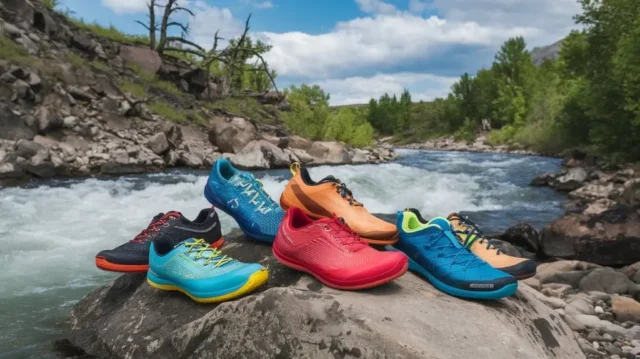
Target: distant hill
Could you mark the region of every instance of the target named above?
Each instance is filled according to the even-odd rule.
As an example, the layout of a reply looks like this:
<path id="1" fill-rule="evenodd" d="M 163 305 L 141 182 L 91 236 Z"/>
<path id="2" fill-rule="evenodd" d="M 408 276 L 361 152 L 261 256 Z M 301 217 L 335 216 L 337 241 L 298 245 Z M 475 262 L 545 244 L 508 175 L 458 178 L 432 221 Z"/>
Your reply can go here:
<path id="1" fill-rule="evenodd" d="M 535 65 L 539 65 L 543 63 L 546 59 L 555 59 L 559 57 L 560 48 L 563 40 L 560 40 L 548 46 L 538 47 L 534 48 L 531 52 L 531 56 L 533 61 Z"/>

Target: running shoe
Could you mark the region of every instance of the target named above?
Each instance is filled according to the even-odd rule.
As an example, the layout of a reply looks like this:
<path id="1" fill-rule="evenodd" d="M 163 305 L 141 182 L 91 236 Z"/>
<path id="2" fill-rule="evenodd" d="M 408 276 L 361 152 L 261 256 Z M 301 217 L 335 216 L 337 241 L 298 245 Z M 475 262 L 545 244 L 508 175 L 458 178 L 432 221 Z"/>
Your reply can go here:
<path id="1" fill-rule="evenodd" d="M 344 183 L 332 176 L 327 177 L 317 182 L 312 180 L 306 168 L 301 168 L 299 163 L 295 163 L 290 166 L 293 177 L 287 185 L 280 198 L 280 203 L 283 209 L 294 207 L 300 208 L 309 216 L 314 219 L 339 217 L 343 218 L 356 233 L 370 244 L 382 245 L 393 244 L 398 240 L 398 231 L 394 224 L 389 223 L 370 214 L 363 204 L 357 201 Z"/>
<path id="2" fill-rule="evenodd" d="M 397 225 L 400 230 L 400 239 L 393 248 L 404 252 L 409 258 L 409 269 L 423 276 L 437 288 L 450 295 L 464 298 L 494 300 L 515 294 L 518 285 L 516 278 L 492 267 L 463 246 L 455 235 L 450 223 L 446 219 L 438 217 L 428 222 L 421 217 L 419 211 L 414 209 L 410 209 L 398 213 Z"/>
<path id="3" fill-rule="evenodd" d="M 268 270 L 259 264 L 246 264 L 233 259 L 223 254 L 217 249 L 210 247 L 209 243 L 201 239 L 190 238 L 185 241 L 179 242 L 169 236 L 162 236 L 156 237 L 151 245 L 149 260 L 150 268 L 147 274 L 147 280 L 150 285 L 158 289 L 170 291 L 179 291 L 187 295 L 197 302 L 208 303 L 227 301 L 252 292 L 266 282 L 268 278 Z"/>
<path id="4" fill-rule="evenodd" d="M 195 221 L 190 221 L 179 212 L 173 211 L 156 215 L 147 228 L 140 233 L 130 241 L 110 250 L 103 250 L 96 255 L 96 266 L 103 270 L 119 272 L 144 272 L 148 270 L 149 249 L 151 241 L 160 234 L 165 234 L 179 241 L 194 237 L 202 238 L 214 248 L 219 248 L 224 244 L 218 216 L 213 208 L 202 209 Z"/>
<path id="5" fill-rule="evenodd" d="M 288 267 L 311 274 L 324 284 L 331 287 L 344 290 L 354 290 L 374 287 L 392 281 L 405 273 L 408 266 L 407 258 L 403 254 L 395 252 L 381 252 L 372 248 L 355 233 L 342 219 L 337 217 L 314 220 L 309 217 L 301 210 L 295 207 L 290 207 L 287 212 L 281 225 L 273 245 L 273 253 L 277 260 Z"/>
<path id="6" fill-rule="evenodd" d="M 451 213 L 448 218 L 462 244 L 469 249 L 475 254 L 487 262 L 495 268 L 511 275 L 521 280 L 531 277 L 535 275 L 537 266 L 535 261 L 525 258 L 514 257 L 503 253 L 490 242 L 474 222 L 472 222 L 467 216 L 463 216 L 457 213 Z"/>
<path id="7" fill-rule="evenodd" d="M 205 196 L 210 203 L 235 219 L 241 230 L 248 236 L 263 241 L 271 243 L 275 238 L 279 225 L 282 220 L 284 213 L 277 203 L 264 191 L 262 183 L 249 172 L 241 171 L 233 167 L 228 160 L 221 158 L 214 163 L 204 190 Z"/>

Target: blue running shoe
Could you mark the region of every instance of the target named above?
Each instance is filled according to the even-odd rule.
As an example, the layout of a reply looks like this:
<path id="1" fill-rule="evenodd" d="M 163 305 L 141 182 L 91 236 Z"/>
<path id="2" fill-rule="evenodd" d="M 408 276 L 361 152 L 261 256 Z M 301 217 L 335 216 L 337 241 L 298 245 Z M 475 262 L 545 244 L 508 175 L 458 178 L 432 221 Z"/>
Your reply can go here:
<path id="1" fill-rule="evenodd" d="M 284 216 L 284 212 L 280 207 L 264 190 L 262 184 L 252 173 L 239 170 L 233 167 L 228 160 L 221 158 L 214 163 L 204 191 L 205 196 L 210 203 L 234 218 L 243 232 L 248 236 L 259 240 L 271 243 L 274 241 L 279 226 Z"/>
<path id="2" fill-rule="evenodd" d="M 464 298 L 475 299 L 495 300 L 514 294 L 518 286 L 516 278 L 494 268 L 464 247 L 454 235 L 451 225 L 446 219 L 438 217 L 428 222 L 422 218 L 417 210 L 409 209 L 403 212 L 398 212 L 397 226 L 400 232 L 399 240 L 391 250 L 399 250 L 405 253 L 409 258 L 409 270 L 418 273 L 427 279 L 438 289 L 450 295 Z"/>
<path id="3" fill-rule="evenodd" d="M 206 303 L 219 302 L 233 299 L 251 292 L 265 283 L 268 278 L 267 269 L 258 264 L 245 264 L 224 255 L 218 250 L 212 247 L 205 241 L 201 239 L 188 239 L 173 247 L 174 241 L 165 235 L 153 240 L 150 247 L 149 264 L 149 270 L 147 274 L 147 280 L 150 285 L 158 289 L 183 292 L 197 302 Z"/>

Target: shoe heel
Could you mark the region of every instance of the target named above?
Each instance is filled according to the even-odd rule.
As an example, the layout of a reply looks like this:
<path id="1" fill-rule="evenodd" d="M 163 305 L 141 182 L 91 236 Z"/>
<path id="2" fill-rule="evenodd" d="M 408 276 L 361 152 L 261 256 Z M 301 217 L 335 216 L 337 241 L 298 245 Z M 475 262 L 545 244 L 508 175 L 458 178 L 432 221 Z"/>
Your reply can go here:
<path id="1" fill-rule="evenodd" d="M 205 185 L 204 193 L 205 197 L 209 203 L 218 208 L 220 208 L 222 207 L 221 202 L 220 204 L 214 195 L 208 183 Z"/>

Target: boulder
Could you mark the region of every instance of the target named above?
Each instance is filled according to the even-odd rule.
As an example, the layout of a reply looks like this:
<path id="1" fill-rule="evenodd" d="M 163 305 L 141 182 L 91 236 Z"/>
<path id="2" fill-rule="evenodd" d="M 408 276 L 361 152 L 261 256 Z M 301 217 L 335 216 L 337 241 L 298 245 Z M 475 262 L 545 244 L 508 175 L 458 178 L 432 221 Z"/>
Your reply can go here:
<path id="1" fill-rule="evenodd" d="M 640 215 L 637 208 L 624 205 L 618 205 L 613 208 L 594 216 L 585 216 L 573 214 L 562 217 L 554 222 L 543 230 L 541 243 L 543 251 L 547 256 L 581 260 L 607 266 L 620 266 L 627 265 L 640 261 Z"/>
<path id="2" fill-rule="evenodd" d="M 585 292 L 596 291 L 612 294 L 626 294 L 633 285 L 633 284 L 627 276 L 611 268 L 606 267 L 604 268 L 599 268 L 592 271 L 582 278 L 579 285 L 580 289 Z"/>
<path id="3" fill-rule="evenodd" d="M 22 157 L 26 159 L 31 158 L 41 151 L 47 151 L 46 147 L 43 145 L 34 141 L 26 140 L 20 140 L 16 142 L 14 153 L 16 157 Z"/>
<path id="4" fill-rule="evenodd" d="M 164 132 L 160 132 L 150 137 L 147 141 L 147 145 L 156 155 L 161 155 L 167 151 L 170 147 L 169 143 L 166 136 Z"/>
<path id="5" fill-rule="evenodd" d="M 637 301 L 631 298 L 620 296 L 611 296 L 612 311 L 617 321 L 622 322 L 628 321 L 635 322 L 640 322 L 640 303 Z"/>
<path id="6" fill-rule="evenodd" d="M 0 179 L 7 179 L 20 178 L 24 176 L 24 172 L 20 167 L 13 163 L 5 162 L 4 163 L 0 163 Z"/>
<path id="7" fill-rule="evenodd" d="M 552 186 L 558 190 L 568 192 L 572 191 L 579 188 L 583 186 L 584 182 L 587 178 L 587 173 L 585 169 L 580 167 L 572 167 L 574 168 L 569 168 L 567 173 L 557 178 L 553 181 Z"/>
<path id="8" fill-rule="evenodd" d="M 106 175 L 112 175 L 116 176 L 130 174 L 138 174 L 146 172 L 144 168 L 138 165 L 134 164 L 128 164 L 118 163 L 114 161 L 110 161 L 103 164 L 100 168 L 100 173 Z"/>
<path id="9" fill-rule="evenodd" d="M 191 168 L 198 168 L 202 166 L 203 162 L 203 158 L 199 154 L 192 152 L 181 151 L 177 154 L 179 154 L 178 165 L 185 166 Z"/>
<path id="10" fill-rule="evenodd" d="M 270 246 L 246 239 L 237 229 L 226 235 L 225 253 L 245 262 L 260 262 L 270 270 L 269 282 L 257 292 L 234 301 L 218 304 L 205 305 L 194 302 L 181 293 L 160 291 L 149 286 L 143 274 L 126 274 L 89 294 L 74 307 L 70 316 L 69 342 L 91 355 L 103 355 L 107 353 L 110 358 L 127 358 L 150 357 L 161 359 L 182 357 L 209 358 L 421 358 L 565 359 L 585 358 L 567 324 L 539 299 L 540 294 L 524 285 L 514 297 L 489 303 L 461 300 L 441 293 L 424 280 L 410 273 L 387 285 L 365 291 L 341 291 L 327 288 L 311 277 L 285 267 L 273 259 Z M 472 332 L 492 335 L 468 335 Z"/>
<path id="11" fill-rule="evenodd" d="M 539 233 L 532 226 L 527 223 L 520 223 L 507 229 L 504 234 L 499 238 L 502 240 L 508 242 L 512 244 L 526 249 L 536 254 L 540 248 L 540 244 Z"/>
<path id="12" fill-rule="evenodd" d="M 307 164 L 312 162 L 313 161 L 313 157 L 306 152 L 305 150 L 291 147 L 293 148 L 289 148 L 289 149 L 292 153 L 298 159 L 301 164 Z"/>
<path id="13" fill-rule="evenodd" d="M 287 148 L 289 144 L 289 138 L 287 137 L 278 137 L 265 134 L 262 134 L 262 139 L 273 144 L 274 145 L 282 149 Z"/>
<path id="14" fill-rule="evenodd" d="M 532 186 L 539 186 L 537 187 L 544 186 L 549 186 L 557 176 L 558 175 L 556 175 L 552 173 L 543 173 L 545 174 L 536 177 L 532 180 L 531 185 Z"/>
<path id="15" fill-rule="evenodd" d="M 588 184 L 577 189 L 569 193 L 569 199 L 579 199 L 592 200 L 606 198 L 611 198 L 616 192 L 617 188 L 613 183 L 609 183 L 605 185 L 597 184 Z"/>
<path id="16" fill-rule="evenodd" d="M 352 161 L 354 163 L 367 163 L 369 160 L 369 154 L 367 151 L 359 149 L 355 149 L 353 154 Z"/>
<path id="17" fill-rule="evenodd" d="M 176 125 L 172 125 L 166 132 L 166 137 L 168 141 L 171 148 L 175 149 L 179 147 L 182 143 L 184 138 L 182 130 L 180 126 Z"/>
<path id="18" fill-rule="evenodd" d="M 36 133 L 17 115 L 7 106 L 0 101 L 0 139 L 18 140 L 21 139 L 32 140 Z"/>
<path id="19" fill-rule="evenodd" d="M 233 153 L 238 153 L 252 141 L 256 138 L 256 128 L 250 121 L 240 117 L 233 117 L 230 121 L 225 118 L 219 118 L 214 120 L 212 129 L 209 133 L 209 139 L 210 143 L 219 148 L 222 152 Z"/>
<path id="20" fill-rule="evenodd" d="M 635 178 L 629 180 L 624 183 L 623 191 L 621 197 L 621 201 L 629 205 L 635 205 L 640 204 L 640 178 Z"/>
<path id="21" fill-rule="evenodd" d="M 34 156 L 29 159 L 25 166 L 25 171 L 30 174 L 42 178 L 48 178 L 52 177 L 56 175 L 56 168 L 55 164 L 50 161 L 50 155 L 48 150 L 43 150 L 45 151 L 40 151 Z"/>
<path id="22" fill-rule="evenodd" d="M 293 149 L 295 149 L 308 150 L 310 146 L 311 148 L 312 141 L 311 141 L 307 139 L 296 135 L 293 135 L 289 137 L 289 147 Z"/>
<path id="23" fill-rule="evenodd" d="M 150 48 L 146 48 L 123 45 L 120 47 L 119 56 L 127 63 L 135 65 L 144 71 L 150 74 L 156 74 L 162 65 L 162 60 L 158 53 Z"/>
<path id="24" fill-rule="evenodd" d="M 539 264 L 537 268 L 535 278 L 538 279 L 541 284 L 552 283 L 557 283 L 569 285 L 574 288 L 578 288 L 581 280 L 592 270 L 600 267 L 600 266 L 590 263 L 578 261 L 571 261 L 565 260 L 563 261 L 559 261 Z"/>
<path id="25" fill-rule="evenodd" d="M 38 132 L 43 133 L 51 132 L 60 128 L 63 126 L 64 122 L 62 118 L 48 108 L 43 106 L 38 108 L 35 115 L 37 123 Z"/>
<path id="26" fill-rule="evenodd" d="M 312 144 L 307 151 L 313 158 L 313 164 L 348 164 L 352 162 L 348 152 L 340 143 L 333 141 L 317 141 L 312 143 Z"/>

